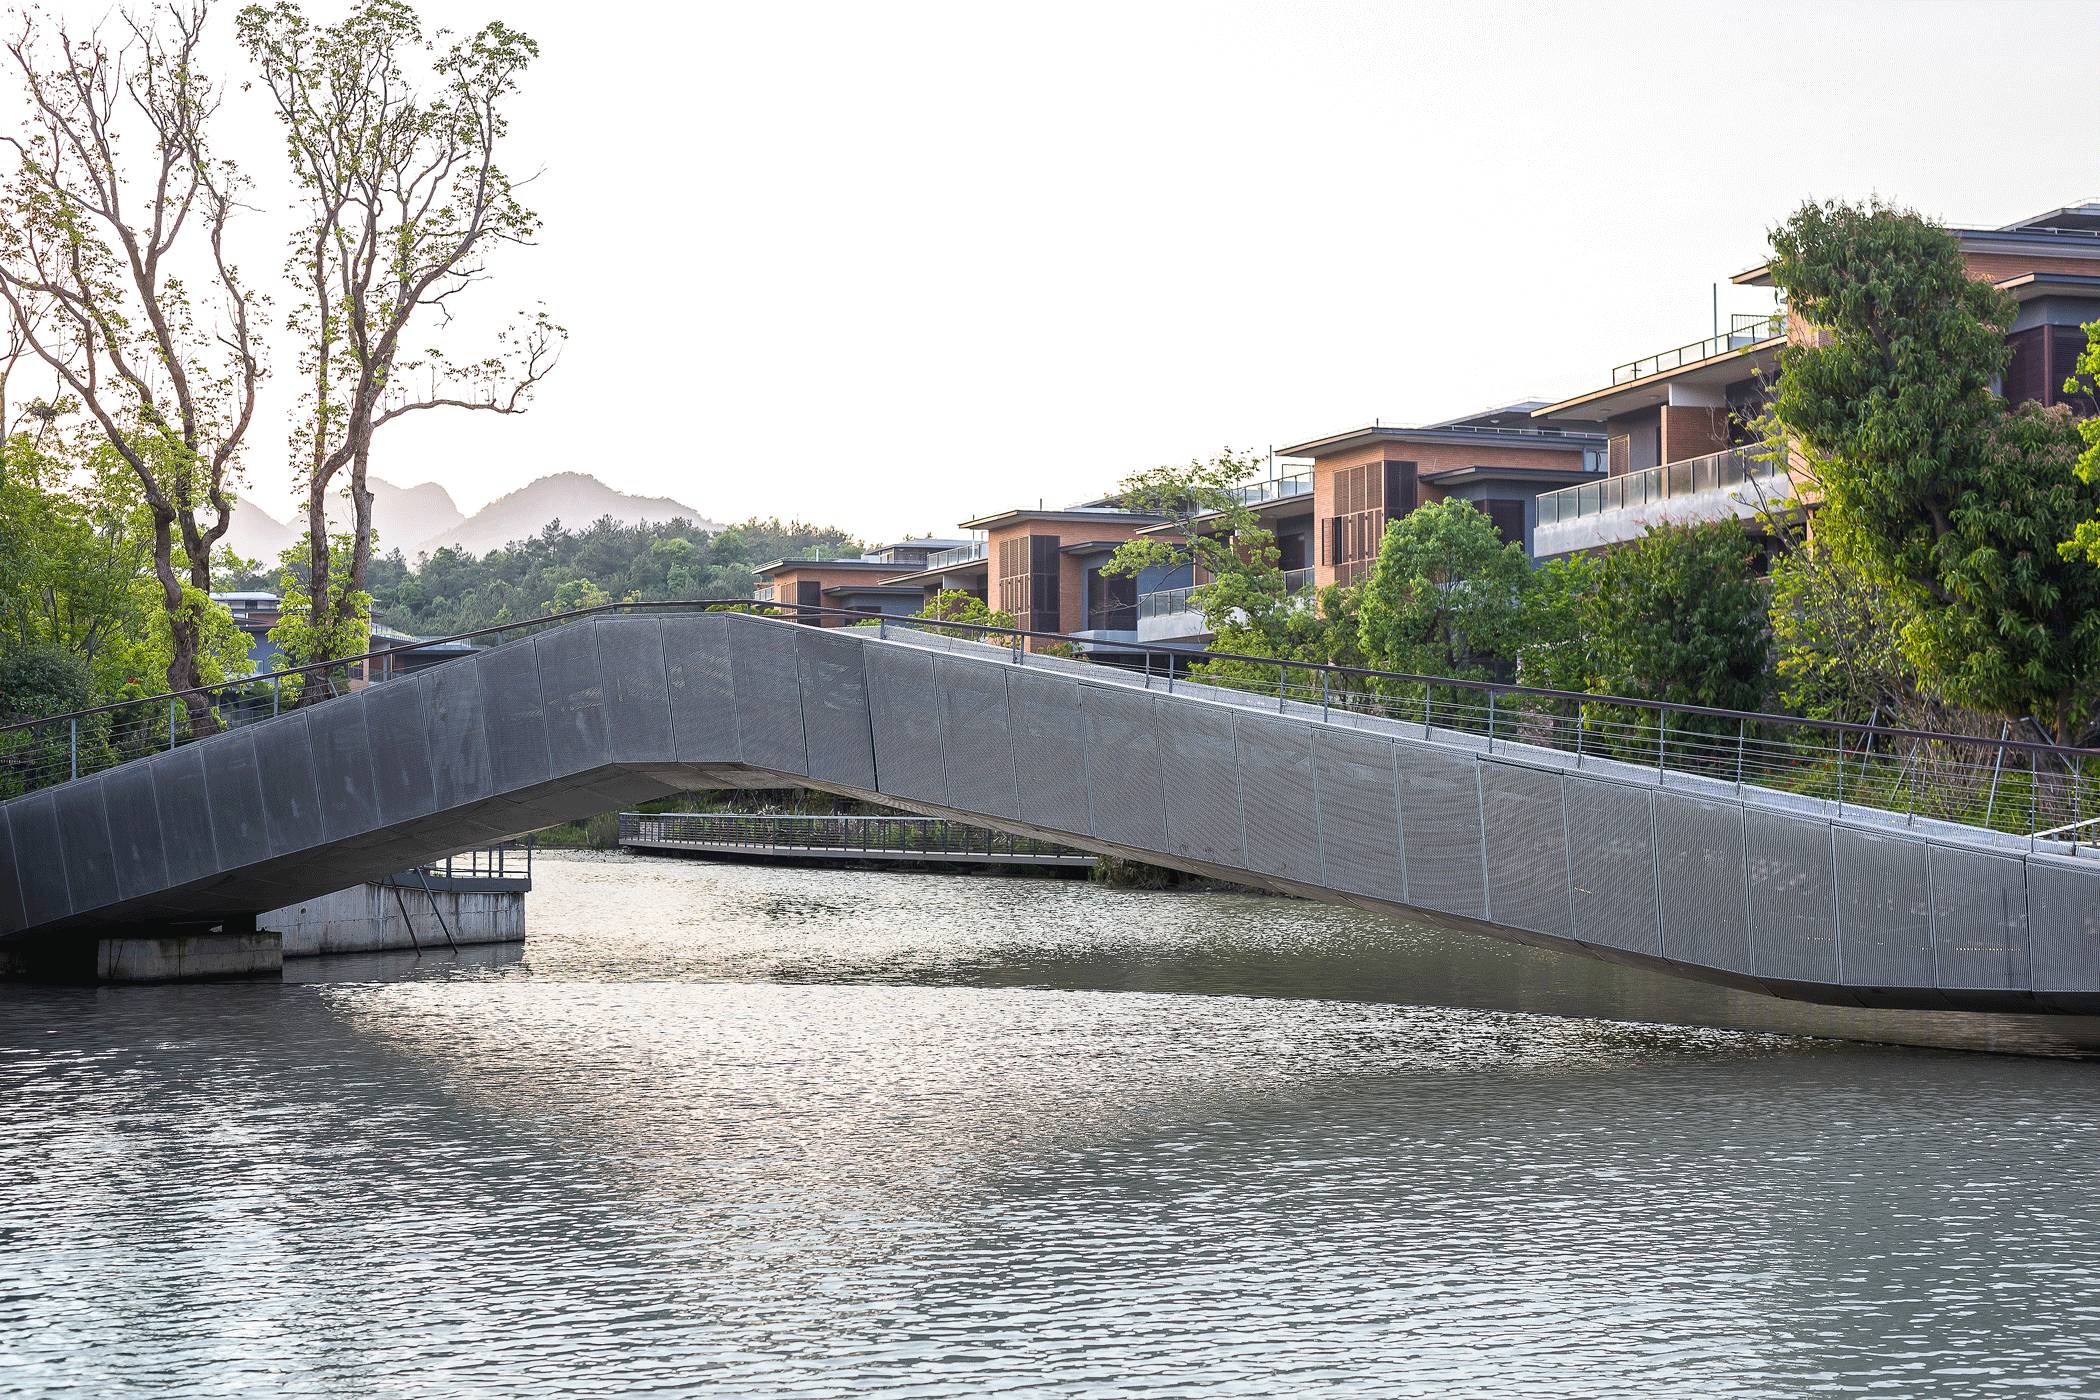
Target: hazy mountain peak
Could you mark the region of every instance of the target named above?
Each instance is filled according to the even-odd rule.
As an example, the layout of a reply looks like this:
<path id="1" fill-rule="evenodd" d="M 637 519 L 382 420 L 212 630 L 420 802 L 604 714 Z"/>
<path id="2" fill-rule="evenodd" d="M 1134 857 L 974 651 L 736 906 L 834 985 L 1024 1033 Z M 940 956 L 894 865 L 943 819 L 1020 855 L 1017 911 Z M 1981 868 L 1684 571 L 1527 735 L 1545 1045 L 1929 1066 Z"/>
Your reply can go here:
<path id="1" fill-rule="evenodd" d="M 695 508 L 670 499 L 632 496 L 611 488 L 586 472 L 564 471 L 539 478 L 466 517 L 445 488 L 433 482 L 400 488 L 375 476 L 367 480 L 373 496 L 373 520 L 382 553 L 398 548 L 411 560 L 449 545 L 478 555 L 536 534 L 556 519 L 569 529 L 582 529 L 605 515 L 626 524 L 659 523 L 682 517 L 713 531 L 723 527 L 704 519 Z M 270 565 L 304 534 L 304 512 L 293 502 L 284 506 L 283 517 L 246 496 L 240 496 L 224 545 L 235 554 Z M 349 501 L 340 498 L 330 503 L 329 524 L 333 530 L 348 529 Z"/>

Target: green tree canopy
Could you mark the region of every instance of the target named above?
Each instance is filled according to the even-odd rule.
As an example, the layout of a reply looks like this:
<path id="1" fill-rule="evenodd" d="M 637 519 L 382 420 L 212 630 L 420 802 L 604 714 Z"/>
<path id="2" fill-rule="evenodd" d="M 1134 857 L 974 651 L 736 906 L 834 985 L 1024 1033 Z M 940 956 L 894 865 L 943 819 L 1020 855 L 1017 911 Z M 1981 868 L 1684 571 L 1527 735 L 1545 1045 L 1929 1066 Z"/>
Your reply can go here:
<path id="1" fill-rule="evenodd" d="M 1425 504 L 1386 526 L 1377 561 L 1363 587 L 1359 624 L 1362 651 L 1375 668 L 1432 676 L 1481 679 L 1516 654 L 1523 637 L 1524 601 L 1532 573 L 1521 544 L 1504 543 L 1490 518 L 1467 500 L 1449 498 Z"/>
<path id="2" fill-rule="evenodd" d="M 1586 640 L 1587 689 L 1597 693 L 1728 709 L 1753 710 L 1763 706 L 1767 693 L 1767 590 L 1758 577 L 1755 547 L 1742 523 L 1730 520 L 1697 526 L 1655 528 L 1638 541 L 1605 554 L 1596 564 L 1593 587 L 1578 605 L 1581 633 Z"/>
<path id="3" fill-rule="evenodd" d="M 1774 414 L 1823 494 L 1825 528 L 1840 531 L 1865 578 L 1890 594 L 1901 621 L 1897 644 L 1926 689 L 1950 701 L 2016 720 L 2032 714 L 2061 741 L 2074 741 L 2090 730 L 2100 694 L 2100 570 L 2063 547 L 2100 514 L 2100 484 L 2076 471 L 2082 438 L 2068 411 L 2029 404 L 2010 410 L 1992 391 L 2010 356 L 2004 338 L 2014 310 L 2010 296 L 1969 276 L 1959 245 L 1949 233 L 1914 213 L 1877 203 L 1806 205 L 1773 235 L 1773 276 L 1813 335 L 1783 350 Z"/>

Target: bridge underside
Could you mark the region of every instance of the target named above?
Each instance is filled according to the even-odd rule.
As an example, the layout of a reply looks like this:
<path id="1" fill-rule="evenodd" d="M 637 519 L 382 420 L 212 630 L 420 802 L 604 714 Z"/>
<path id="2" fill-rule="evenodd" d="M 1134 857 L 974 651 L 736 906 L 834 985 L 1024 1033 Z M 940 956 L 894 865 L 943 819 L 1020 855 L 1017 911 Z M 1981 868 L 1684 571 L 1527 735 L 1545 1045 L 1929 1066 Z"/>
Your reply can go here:
<path id="1" fill-rule="evenodd" d="M 718 613 L 593 618 L 0 806 L 0 938 L 48 939 L 205 924 L 284 906 L 468 847 L 691 788 L 804 786 L 1237 882 L 1791 999 L 1861 1006 L 2089 1015 L 2100 1012 L 2100 873 L 2093 862 L 1960 828 L 1907 827 L 1897 819 L 1685 778 L 1506 743 L 1487 753 L 1478 738 L 1181 683 L 1169 694 L 1123 672 L 919 635 L 892 638 Z"/>

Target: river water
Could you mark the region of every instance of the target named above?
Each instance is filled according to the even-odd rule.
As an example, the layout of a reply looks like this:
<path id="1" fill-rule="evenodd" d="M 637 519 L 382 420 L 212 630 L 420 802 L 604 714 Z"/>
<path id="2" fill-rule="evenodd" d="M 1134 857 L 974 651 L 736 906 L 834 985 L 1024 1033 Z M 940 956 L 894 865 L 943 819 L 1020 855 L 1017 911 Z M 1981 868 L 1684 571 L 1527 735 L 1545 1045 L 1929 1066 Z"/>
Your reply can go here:
<path id="1" fill-rule="evenodd" d="M 277 983 L 65 990 L 0 987 L 0 1393 L 33 1395 L 1386 1396 L 2094 1396 L 2100 1387 L 2100 1064 L 1907 1049 L 1483 1007 L 1561 1009 L 1588 965 L 1319 905 L 1230 895 L 1139 894 L 1040 880 L 786 870 L 576 855 L 541 859 L 525 951 L 304 962 Z"/>

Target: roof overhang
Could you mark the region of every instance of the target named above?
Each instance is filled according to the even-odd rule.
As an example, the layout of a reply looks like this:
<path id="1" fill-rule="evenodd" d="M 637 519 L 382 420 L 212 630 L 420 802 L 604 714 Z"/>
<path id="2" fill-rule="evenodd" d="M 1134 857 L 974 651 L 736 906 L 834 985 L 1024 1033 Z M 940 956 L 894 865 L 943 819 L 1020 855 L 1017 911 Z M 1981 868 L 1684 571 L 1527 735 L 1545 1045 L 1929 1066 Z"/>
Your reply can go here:
<path id="1" fill-rule="evenodd" d="M 2093 260 L 2100 267 L 2100 234 L 2013 228 L 1992 230 L 1949 228 L 1964 252 Z M 1768 261 L 1732 276 L 1730 280 L 1737 285 L 1774 286 L 1770 265 Z"/>
<path id="2" fill-rule="evenodd" d="M 2023 303 L 2051 296 L 2067 296 L 2083 298 L 2100 297 L 2100 274 L 2073 274 L 2054 272 L 2036 272 L 2019 275 L 1999 281 L 1995 285 L 2013 295 L 2015 300 Z"/>
<path id="3" fill-rule="evenodd" d="M 1570 468 L 1534 468 L 1499 466 L 1467 466 L 1420 476 L 1423 483 L 1438 486 L 1476 482 L 1512 483 L 1560 486 L 1601 479 L 1603 473 Z"/>
<path id="4" fill-rule="evenodd" d="M 1604 435 L 1571 429 L 1472 429 L 1461 427 L 1404 427 L 1376 424 L 1277 449 L 1277 456 L 1317 458 L 1380 443 L 1489 446 L 1519 450 L 1576 451 L 1604 445 Z"/>
<path id="5" fill-rule="evenodd" d="M 899 586 L 910 585 L 921 588 L 927 585 L 960 578 L 974 571 L 988 572 L 989 559 L 981 557 L 954 562 L 949 564 L 906 574 L 887 581 L 891 584 Z"/>
<path id="6" fill-rule="evenodd" d="M 1534 416 L 1541 419 L 1570 418 L 1584 420 L 1611 417 L 1668 402 L 1671 386 L 1727 384 L 1776 366 L 1784 336 L 1776 336 L 1687 365 L 1593 391 L 1535 411 Z"/>
<path id="7" fill-rule="evenodd" d="M 779 573 L 806 569 L 813 570 L 819 569 L 894 573 L 912 566 L 861 559 L 779 559 L 754 567 L 754 574 L 763 577 Z"/>
<path id="8" fill-rule="evenodd" d="M 1069 509 L 1065 510 L 1027 509 L 1013 509 L 958 523 L 964 528 L 975 530 L 992 530 L 1032 521 L 1051 523 L 1098 523 L 1111 522 L 1141 524 L 1151 523 L 1166 518 L 1152 514 L 1108 509 Z"/>

